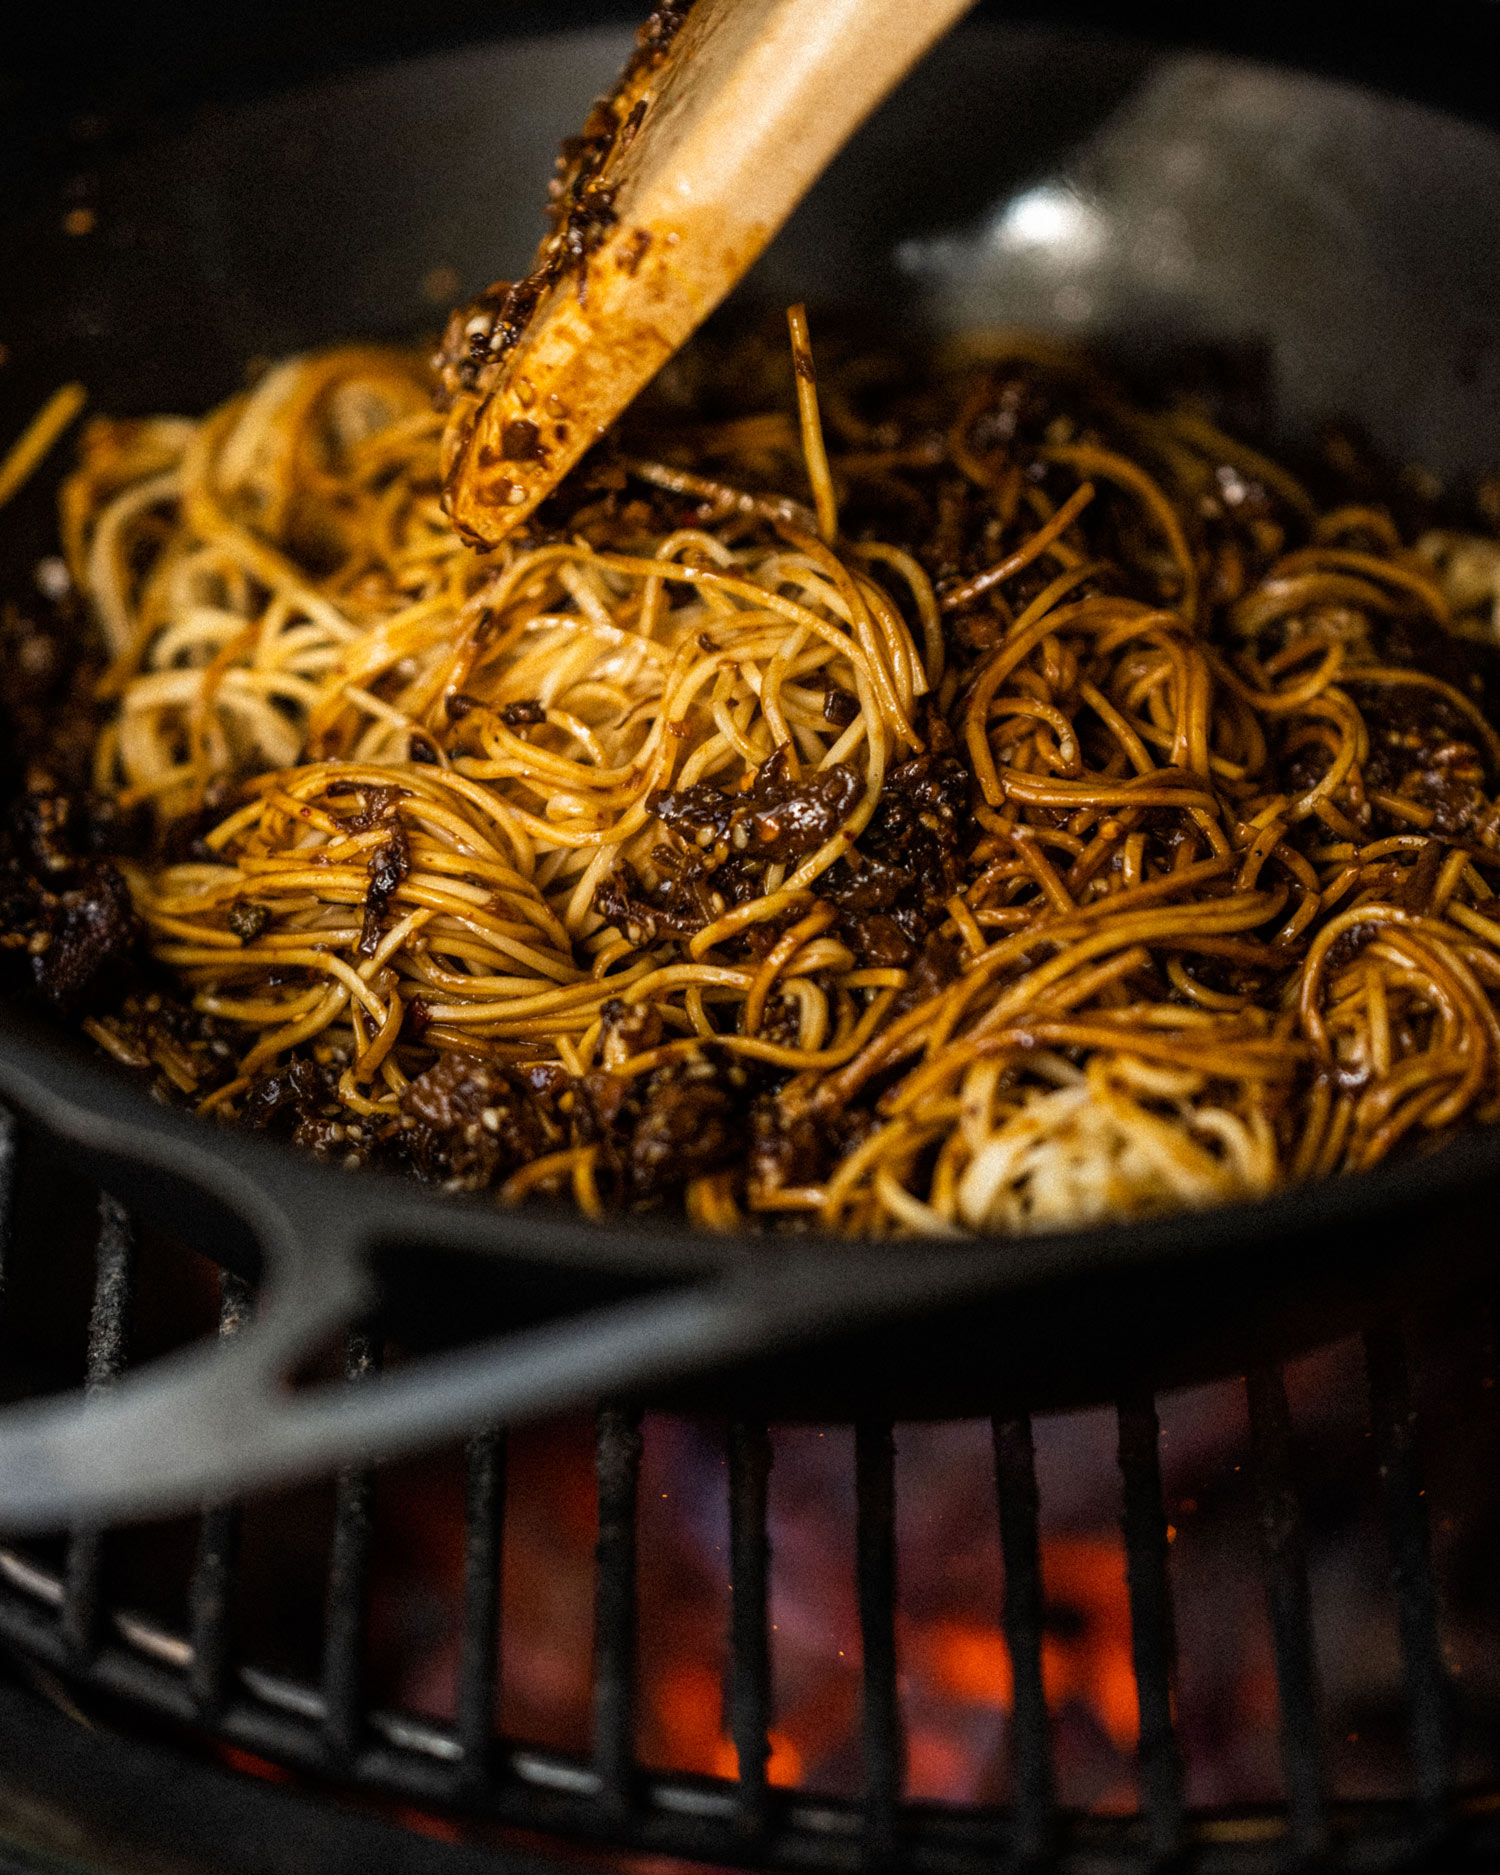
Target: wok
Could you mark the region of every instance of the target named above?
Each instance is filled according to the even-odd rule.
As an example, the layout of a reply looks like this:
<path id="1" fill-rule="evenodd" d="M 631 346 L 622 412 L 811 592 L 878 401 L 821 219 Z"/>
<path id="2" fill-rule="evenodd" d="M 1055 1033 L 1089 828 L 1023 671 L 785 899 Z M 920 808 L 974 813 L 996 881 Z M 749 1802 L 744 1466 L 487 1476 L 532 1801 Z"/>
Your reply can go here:
<path id="1" fill-rule="evenodd" d="M 1095 1398 L 1275 1352 L 1431 1284 L 1471 1281 L 1489 1267 L 1490 1217 L 1500 1185 L 1500 1130 L 1476 1130 L 1399 1165 L 1206 1213 L 957 1246 L 710 1237 L 658 1216 L 592 1225 L 545 1205 L 516 1214 L 302 1161 L 283 1148 L 167 1113 L 68 1035 L 8 1005 L 0 1009 L 0 1094 L 24 1121 L 19 1227 L 40 1226 L 80 1162 L 140 1214 L 227 1267 L 267 1280 L 269 1305 L 232 1348 L 189 1350 L 128 1378 L 103 1412 L 69 1401 L 16 1406 L 0 1424 L 0 1522 L 13 1527 L 142 1511 L 415 1445 L 474 1424 L 550 1411 L 609 1392 L 784 1415 L 935 1414 Z M 1272 440 L 1293 446 L 1329 415 L 1359 423 L 1386 452 L 1452 478 L 1493 465 L 1500 445 L 1500 139 L 1489 127 L 1384 95 L 1216 53 L 1172 53 L 1067 24 L 982 21 L 943 44 L 847 149 L 741 289 L 740 303 L 852 304 L 929 331 L 1018 323 L 1095 338 L 1146 367 L 1187 343 L 1249 359 L 1269 399 Z M 83 377 L 100 410 L 202 409 L 239 386 L 247 360 L 353 335 L 408 336 L 437 326 L 444 302 L 526 262 L 553 148 L 619 66 L 628 37 L 612 28 L 444 51 L 201 112 L 98 165 L 93 233 L 64 233 L 59 194 L 43 177 L 0 227 L 0 433 L 11 433 L 62 378 Z M 284 1375 L 379 1296 L 385 1319 L 418 1358 L 353 1399 L 286 1388 Z M 49 550 L 51 490 L 38 484 L 3 522 L 11 566 Z"/>

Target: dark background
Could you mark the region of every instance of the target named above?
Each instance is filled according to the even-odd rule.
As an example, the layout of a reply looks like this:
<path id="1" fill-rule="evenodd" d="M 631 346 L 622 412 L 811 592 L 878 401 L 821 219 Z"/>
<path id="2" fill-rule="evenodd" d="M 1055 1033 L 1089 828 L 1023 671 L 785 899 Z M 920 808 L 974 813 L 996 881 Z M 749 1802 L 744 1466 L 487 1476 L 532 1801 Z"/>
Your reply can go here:
<path id="1" fill-rule="evenodd" d="M 409 52 L 457 45 L 510 32 L 538 32 L 642 17 L 650 0 L 337 0 L 38 0 L 6 0 L 0 25 L 0 119 L 12 148 L 23 148 L 40 123 L 66 115 L 157 116 L 206 97 L 231 97 Z M 1257 2 L 1060 5 L 1016 0 L 1002 7 L 985 0 L 980 13 L 1016 19 L 1068 18 L 1154 40 L 1238 51 L 1339 74 L 1495 121 L 1500 118 L 1500 0 L 1428 0 L 1424 5 Z"/>

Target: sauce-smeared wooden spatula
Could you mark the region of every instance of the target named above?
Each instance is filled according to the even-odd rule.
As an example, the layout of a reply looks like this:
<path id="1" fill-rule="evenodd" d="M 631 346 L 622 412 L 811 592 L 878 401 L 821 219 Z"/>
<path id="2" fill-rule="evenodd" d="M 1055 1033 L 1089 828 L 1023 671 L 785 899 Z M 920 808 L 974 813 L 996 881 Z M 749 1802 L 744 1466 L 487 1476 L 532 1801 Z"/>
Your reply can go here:
<path id="1" fill-rule="evenodd" d="M 456 527 L 475 542 L 492 545 L 527 516 L 743 275 L 849 135 L 973 0 L 700 0 L 657 8 L 613 96 L 597 105 L 580 139 L 565 148 L 565 170 L 554 190 L 553 226 L 526 281 L 492 289 L 451 319 L 440 363 L 451 409 L 444 445 L 445 501 Z"/>

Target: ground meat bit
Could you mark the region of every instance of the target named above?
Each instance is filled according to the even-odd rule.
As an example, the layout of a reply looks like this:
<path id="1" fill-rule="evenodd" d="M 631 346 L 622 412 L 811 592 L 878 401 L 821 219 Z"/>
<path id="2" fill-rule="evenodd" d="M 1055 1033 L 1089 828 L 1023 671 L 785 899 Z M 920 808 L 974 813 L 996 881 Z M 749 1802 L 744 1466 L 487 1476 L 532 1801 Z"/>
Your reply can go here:
<path id="1" fill-rule="evenodd" d="M 603 1146 L 608 1169 L 617 1173 L 619 1165 L 615 1132 L 627 1105 L 640 1090 L 633 1081 L 605 1070 L 595 1070 L 584 1075 L 578 1083 L 574 1117 L 574 1129 L 577 1143 L 596 1143 Z"/>
<path id="2" fill-rule="evenodd" d="M 260 936 L 270 922 L 271 916 L 270 906 L 256 901 L 237 898 L 230 907 L 227 919 L 230 931 L 244 944 L 251 943 Z"/>
<path id="3" fill-rule="evenodd" d="M 119 1061 L 150 1073 L 153 1092 L 168 1103 L 188 1095 L 199 1097 L 234 1077 L 238 1030 L 207 1013 L 190 1007 L 168 992 L 152 989 L 133 989 L 101 1011 L 95 1039 L 108 1035 L 111 1053 Z"/>
<path id="4" fill-rule="evenodd" d="M 347 833 L 357 834 L 369 831 L 393 819 L 397 805 L 407 794 L 407 790 L 397 786 L 380 785 L 363 788 L 364 806 L 353 814 L 343 819 L 342 823 Z"/>
<path id="5" fill-rule="evenodd" d="M 791 1112 L 775 1094 L 760 1097 L 751 1108 L 748 1173 L 751 1184 L 765 1193 L 823 1183 L 837 1164 L 879 1125 L 876 1116 L 861 1107 L 814 1115 L 800 1109 Z"/>
<path id="6" fill-rule="evenodd" d="M 1278 765 L 1278 777 L 1281 786 L 1290 794 L 1299 794 L 1313 787 L 1327 772 L 1333 760 L 1332 751 L 1322 741 L 1302 743 L 1290 756 L 1283 756 Z M 1370 783 L 1368 766 L 1365 772 L 1365 780 Z"/>
<path id="7" fill-rule="evenodd" d="M 491 1060 L 450 1052 L 403 1090 L 400 1102 L 403 1119 L 403 1143 L 413 1168 L 423 1177 L 479 1190 L 544 1153 L 559 1149 L 566 1141 L 566 1131 L 558 1119 L 551 1098 L 529 1084 L 523 1074 Z"/>
<path id="8" fill-rule="evenodd" d="M 259 1077 L 245 1095 L 242 1120 L 251 1129 L 291 1138 L 304 1124 L 322 1117 L 322 1110 L 335 1096 L 335 1089 L 327 1074 L 311 1058 L 293 1053 L 283 1064 Z"/>
<path id="9" fill-rule="evenodd" d="M 433 362 L 438 378 L 437 406 L 446 411 L 460 394 L 486 388 L 493 379 L 492 352 L 501 357 L 518 341 L 550 280 L 540 274 L 515 282 L 504 280 L 494 282 L 470 301 L 452 309 Z"/>
<path id="10" fill-rule="evenodd" d="M 635 946 L 650 945 L 664 936 L 691 936 L 710 922 L 713 914 L 699 876 L 685 868 L 665 869 L 657 887 L 648 889 L 630 862 L 622 861 L 597 885 L 592 908 Z M 652 857 L 661 860 L 660 850 Z"/>
<path id="11" fill-rule="evenodd" d="M 71 883 L 73 870 L 85 859 L 128 851 L 135 845 L 136 827 L 111 802 L 60 784 L 51 772 L 35 765 L 26 773 L 24 789 L 11 804 L 5 843 L 16 864 L 45 884 Z"/>
<path id="12" fill-rule="evenodd" d="M 630 1138 L 626 1158 L 632 1195 L 638 1201 L 652 1201 L 700 1176 L 735 1163 L 743 1150 L 740 1103 L 711 1062 L 698 1060 L 651 1079 Z"/>
<path id="13" fill-rule="evenodd" d="M 841 909 L 839 932 L 863 963 L 875 968 L 909 964 L 933 924 L 946 915 L 946 902 L 958 888 L 962 875 L 960 840 L 969 819 L 970 773 L 954 751 L 952 733 L 937 712 L 929 709 L 921 723 L 926 751 L 889 771 L 874 815 L 859 839 L 856 851 L 826 874 L 822 890 Z"/>
<path id="14" fill-rule="evenodd" d="M 596 1171 L 603 1194 L 614 1205 L 652 1206 L 699 1176 L 742 1161 L 750 1077 L 743 1065 L 697 1054 L 687 1060 L 668 1063 L 648 1075 L 624 1075 L 605 1066 L 569 1084 L 574 1097 L 570 1118 L 572 1143 L 597 1146 Z M 618 1046 L 625 1037 L 651 1045 L 652 1026 L 636 1027 L 637 1011 L 617 1004 L 618 1014 L 606 1017 L 606 1056 L 617 1070 L 633 1051 Z"/>
<path id="15" fill-rule="evenodd" d="M 1485 763 L 1475 743 L 1477 729 L 1467 714 L 1443 694 L 1416 683 L 1360 682 L 1352 675 L 1346 685 L 1365 720 L 1371 748 L 1364 772 L 1367 788 L 1397 794 L 1433 812 L 1433 831 L 1459 836 L 1477 826 L 1489 812 Z"/>
<path id="16" fill-rule="evenodd" d="M 938 932 L 932 932 L 927 937 L 906 983 L 893 1000 L 888 1017 L 891 1022 L 909 1010 L 934 997 L 958 977 L 961 965 L 961 951 L 952 941 Z"/>
<path id="17" fill-rule="evenodd" d="M 887 777 L 879 808 L 861 841 L 862 850 L 887 864 L 921 867 L 930 898 L 949 896 L 956 883 L 959 836 L 969 807 L 970 779 L 968 769 L 954 754 L 929 751 L 895 768 Z"/>
<path id="18" fill-rule="evenodd" d="M 751 1115 L 751 1136 L 748 1160 L 749 1177 L 754 1185 L 769 1192 L 821 1182 L 829 1155 L 825 1131 L 806 1114 L 788 1116 L 775 1096 L 767 1096 L 756 1102 Z"/>
<path id="19" fill-rule="evenodd" d="M 796 1047 L 799 1043 L 802 1015 L 801 1005 L 795 997 L 787 995 L 774 996 L 768 1003 L 758 1033 L 761 1040 L 785 1047 Z M 819 985 L 827 995 L 828 986 L 825 978 Z"/>
<path id="20" fill-rule="evenodd" d="M 46 778 L 32 776 L 27 791 L 15 804 L 12 817 L 19 857 L 42 879 L 71 873 L 77 862 L 74 797 L 46 786 Z"/>
<path id="21" fill-rule="evenodd" d="M 105 1006 L 120 994 L 135 964 L 142 933 L 125 881 L 115 867 L 104 861 L 91 861 L 84 867 L 79 885 L 42 906 L 40 929 L 32 942 L 31 964 L 34 987 L 44 1002 L 63 1019 L 73 1019 Z"/>
<path id="22" fill-rule="evenodd" d="M 109 861 L 93 856 L 118 828 L 118 821 L 96 811 L 89 796 L 60 789 L 50 773 L 33 767 L 0 832 L 0 953 L 10 960 L 10 978 L 66 1021 L 97 1012 L 119 999 L 137 974 L 144 935 L 123 876 Z"/>
<path id="23" fill-rule="evenodd" d="M 382 921 L 388 901 L 408 875 L 410 864 L 409 843 L 405 828 L 395 821 L 386 840 L 371 853 L 368 863 L 370 883 L 366 898 L 363 926 L 358 946 L 359 955 L 369 957 L 378 949 L 382 933 Z"/>
<path id="24" fill-rule="evenodd" d="M 631 1057 L 655 1047 L 661 1041 L 663 1030 L 661 1016 L 657 1009 L 646 1003 L 631 1005 L 618 998 L 611 998 L 601 1009 L 600 1057 L 606 1068 L 616 1068 Z"/>
<path id="25" fill-rule="evenodd" d="M 354 1141 L 362 1131 L 357 1122 L 352 1122 L 347 1115 L 330 1113 L 310 1116 L 298 1123 L 291 1137 L 293 1147 L 324 1161 L 336 1155 L 353 1155 L 353 1163 L 365 1163 L 367 1155 L 364 1149 L 355 1146 Z"/>
<path id="26" fill-rule="evenodd" d="M 558 1096 L 567 1091 L 572 1080 L 567 1071 L 558 1063 L 539 1062 L 522 1065 L 514 1070 L 522 1083 L 534 1094 L 541 1096 Z"/>
<path id="27" fill-rule="evenodd" d="M 645 888 L 634 867 L 622 861 L 598 883 L 592 901 L 592 908 L 607 924 L 615 927 L 634 946 L 654 943 L 661 929 L 655 910 L 646 900 Z"/>
<path id="28" fill-rule="evenodd" d="M 722 845 L 733 853 L 772 862 L 799 858 L 825 844 L 839 829 L 860 797 L 863 785 L 854 770 L 840 763 L 795 781 L 790 779 L 790 749 L 784 745 L 762 765 L 748 793 L 729 793 L 706 783 L 673 792 L 657 792 L 648 799 L 648 807 L 678 836 L 705 849 Z"/>
<path id="29" fill-rule="evenodd" d="M 915 942 L 894 916 L 878 911 L 865 912 L 846 910 L 838 927 L 863 966 L 871 968 L 900 968 L 910 964 L 916 954 Z M 881 869 L 890 877 L 889 869 Z"/>
<path id="30" fill-rule="evenodd" d="M 636 33 L 637 51 L 632 54 L 631 66 L 626 69 L 634 71 L 644 64 L 654 65 L 664 56 L 691 11 L 693 0 L 661 0 Z"/>
<path id="31" fill-rule="evenodd" d="M 500 711 L 501 720 L 508 727 L 515 728 L 544 722 L 546 714 L 545 706 L 537 699 L 522 699 L 506 705 Z"/>
<path id="32" fill-rule="evenodd" d="M 830 684 L 824 694 L 822 713 L 826 721 L 840 728 L 845 728 L 855 721 L 860 709 L 858 698 L 852 693 L 835 685 Z"/>
<path id="33" fill-rule="evenodd" d="M 867 914 L 888 911 L 901 904 L 903 914 L 892 921 L 914 941 L 925 927 L 920 901 L 925 896 L 919 880 L 900 867 L 887 864 L 858 851 L 832 868 L 822 882 L 824 894 L 842 909 L 847 934 L 853 931 L 856 922 Z"/>

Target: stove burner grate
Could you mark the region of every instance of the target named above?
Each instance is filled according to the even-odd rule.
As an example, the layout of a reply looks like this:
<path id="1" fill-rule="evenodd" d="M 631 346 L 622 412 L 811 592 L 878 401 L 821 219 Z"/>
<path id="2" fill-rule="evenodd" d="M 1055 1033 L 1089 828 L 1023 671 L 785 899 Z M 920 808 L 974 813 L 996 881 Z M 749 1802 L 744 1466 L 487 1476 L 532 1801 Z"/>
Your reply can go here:
<path id="1" fill-rule="evenodd" d="M 767 1503 L 772 1450 L 766 1425 L 735 1422 L 727 1429 L 731 1604 L 729 1724 L 740 1767 L 737 1780 L 647 1772 L 636 1761 L 638 1503 L 642 1447 L 639 1411 L 611 1403 L 597 1410 L 595 1456 L 598 1508 L 592 1757 L 588 1762 L 494 1735 L 506 1481 L 506 1436 L 481 1429 L 467 1443 L 462 1635 L 455 1722 L 448 1727 L 370 1706 L 364 1669 L 372 1554 L 374 1472 L 352 1467 L 338 1476 L 321 1677 L 312 1684 L 236 1661 L 230 1630 L 241 1515 L 232 1503 L 203 1510 L 185 1634 L 108 1601 L 101 1530 L 75 1528 L 58 1567 L 46 1567 L 16 1548 L 0 1548 L 0 1635 L 16 1654 L 142 1714 L 192 1727 L 282 1765 L 419 1805 L 580 1841 L 720 1863 L 802 1870 L 907 1870 L 959 1875 L 990 1869 L 1269 1871 L 1317 1867 L 1416 1868 L 1500 1858 L 1500 1829 L 1490 1797 L 1456 1792 L 1452 1700 L 1439 1637 L 1437 1591 L 1403 1334 L 1388 1322 L 1366 1332 L 1366 1359 L 1399 1629 L 1414 1796 L 1410 1802 L 1332 1802 L 1320 1738 L 1306 1539 L 1294 1472 L 1291 1421 L 1282 1370 L 1270 1365 L 1246 1377 L 1262 1568 L 1274 1650 L 1285 1805 L 1211 1814 L 1187 1811 L 1173 1715 L 1174 1639 L 1156 1401 L 1144 1390 L 1117 1403 L 1133 1663 L 1139 1703 L 1139 1814 L 1122 1818 L 1065 1814 L 1056 1803 L 1044 1679 L 1038 1488 L 1031 1418 L 998 1416 L 991 1425 L 1006 1587 L 1002 1621 L 1013 1669 L 1013 1802 L 1008 1812 L 904 1802 L 902 1723 L 897 1671 L 894 1437 L 890 1421 L 862 1420 L 855 1429 L 857 1596 L 863 1648 L 863 1800 L 835 1800 L 771 1786 Z M 131 1218 L 110 1195 L 100 1196 L 85 1392 L 106 1392 L 125 1370 L 136 1256 Z M 254 1300 L 243 1280 L 221 1277 L 220 1335 L 240 1333 Z M 379 1367 L 379 1340 L 360 1332 L 347 1338 L 345 1377 L 356 1387 Z M 0 1224 L 10 1220 L 16 1152 L 7 1132 L 0 1189 Z"/>

